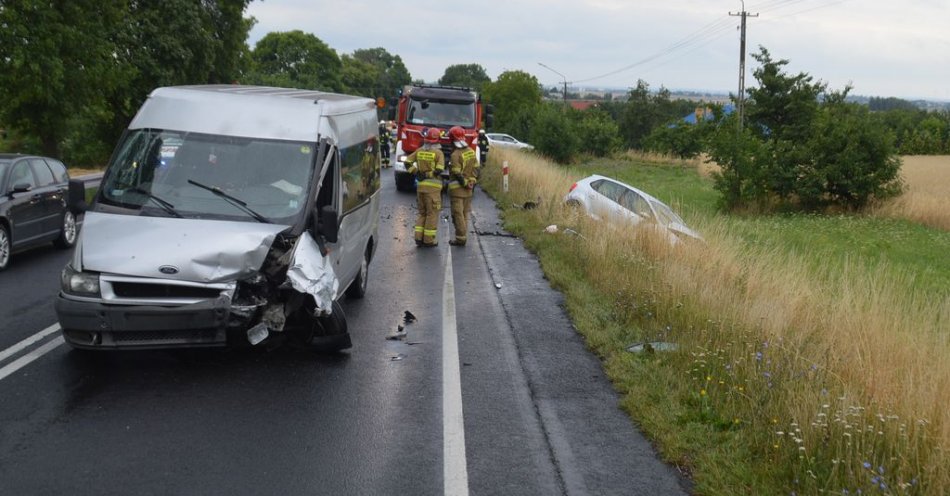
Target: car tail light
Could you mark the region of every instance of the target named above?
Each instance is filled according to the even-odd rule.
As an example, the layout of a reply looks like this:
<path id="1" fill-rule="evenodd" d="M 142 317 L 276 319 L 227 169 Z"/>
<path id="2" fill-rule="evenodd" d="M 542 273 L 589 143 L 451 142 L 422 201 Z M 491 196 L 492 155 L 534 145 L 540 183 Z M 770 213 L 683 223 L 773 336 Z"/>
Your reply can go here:
<path id="1" fill-rule="evenodd" d="M 569 192 L 570 192 L 574 191 L 577 187 L 578 184 L 576 183 L 577 182 L 573 183 L 569 190 Z"/>

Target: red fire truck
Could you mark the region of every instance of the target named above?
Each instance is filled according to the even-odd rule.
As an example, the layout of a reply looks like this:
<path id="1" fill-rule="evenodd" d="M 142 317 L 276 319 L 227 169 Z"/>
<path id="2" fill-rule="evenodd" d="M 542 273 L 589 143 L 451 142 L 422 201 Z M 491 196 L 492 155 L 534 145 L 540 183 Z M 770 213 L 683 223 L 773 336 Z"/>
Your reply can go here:
<path id="1" fill-rule="evenodd" d="M 442 136 L 441 145 L 447 162 L 452 151 L 452 144 L 448 137 L 448 130 L 455 125 L 465 129 L 467 144 L 477 152 L 477 136 L 480 124 L 484 118 L 486 126 L 491 126 L 491 106 L 484 106 L 478 93 L 468 88 L 430 85 L 412 85 L 404 88 L 395 109 L 397 129 L 397 140 L 393 157 L 395 158 L 394 169 L 396 188 L 402 191 L 410 191 L 415 189 L 415 177 L 406 171 L 405 157 L 423 145 L 423 134 L 427 129 L 435 127 L 441 131 Z"/>

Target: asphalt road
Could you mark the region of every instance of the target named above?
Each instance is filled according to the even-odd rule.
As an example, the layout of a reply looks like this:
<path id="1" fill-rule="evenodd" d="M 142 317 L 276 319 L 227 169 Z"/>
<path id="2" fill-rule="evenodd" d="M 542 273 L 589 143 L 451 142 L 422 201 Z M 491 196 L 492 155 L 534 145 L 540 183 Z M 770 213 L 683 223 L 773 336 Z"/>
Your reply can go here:
<path id="1" fill-rule="evenodd" d="M 254 494 L 479 495 L 686 494 L 687 482 L 661 461 L 619 407 L 616 394 L 562 310 L 561 296 L 544 281 L 536 259 L 515 238 L 504 235 L 492 201 L 478 190 L 473 206 L 474 228 L 467 248 L 449 247 L 451 222 L 441 224 L 438 249 L 417 249 L 412 240 L 415 196 L 394 191 L 391 172 L 384 170 L 380 241 L 365 300 L 343 300 L 354 347 L 342 354 L 320 355 L 286 349 L 163 351 L 116 353 L 90 357 L 59 343 L 52 303 L 60 271 L 71 255 L 50 247 L 16 255 L 7 271 L 0 273 L 0 494 Z M 407 309 L 417 316 L 405 341 L 387 340 Z M 46 328 L 48 334 L 13 348 Z"/>

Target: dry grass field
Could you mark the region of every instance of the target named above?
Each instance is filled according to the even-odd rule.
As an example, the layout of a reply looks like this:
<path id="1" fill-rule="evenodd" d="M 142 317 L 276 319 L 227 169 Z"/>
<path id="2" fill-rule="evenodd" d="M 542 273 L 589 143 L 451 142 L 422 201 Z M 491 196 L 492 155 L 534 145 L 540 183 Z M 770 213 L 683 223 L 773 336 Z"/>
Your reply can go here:
<path id="1" fill-rule="evenodd" d="M 886 217 L 907 219 L 927 226 L 950 231 L 950 156 L 904 156 L 901 174 L 907 188 L 904 194 L 876 209 L 875 214 Z"/>

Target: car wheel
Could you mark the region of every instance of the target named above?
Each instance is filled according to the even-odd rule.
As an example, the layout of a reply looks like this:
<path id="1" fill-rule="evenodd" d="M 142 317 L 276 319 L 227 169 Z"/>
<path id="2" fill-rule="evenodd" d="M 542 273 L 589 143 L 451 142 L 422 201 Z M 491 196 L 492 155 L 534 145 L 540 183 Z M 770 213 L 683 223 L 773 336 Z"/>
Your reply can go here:
<path id="1" fill-rule="evenodd" d="M 370 261 L 370 249 L 368 248 L 361 262 L 359 272 L 357 276 L 346 291 L 346 294 L 349 298 L 360 299 L 364 297 L 366 293 L 368 282 L 368 268 Z"/>
<path id="2" fill-rule="evenodd" d="M 336 352 L 352 347 L 352 343 L 348 332 L 345 314 L 340 304 L 334 300 L 332 307 L 332 314 L 315 318 L 308 316 L 312 314 L 312 304 L 307 304 L 301 310 L 299 315 L 305 317 L 304 321 L 294 328 L 292 336 L 299 346 L 318 352 Z"/>
<path id="3" fill-rule="evenodd" d="M 67 249 L 75 245 L 77 234 L 77 229 L 76 218 L 74 214 L 67 210 L 64 214 L 59 238 L 54 241 L 54 245 L 58 248 Z"/>
<path id="4" fill-rule="evenodd" d="M 9 264 L 12 248 L 12 244 L 8 230 L 4 224 L 0 224 L 0 270 L 4 270 Z"/>

